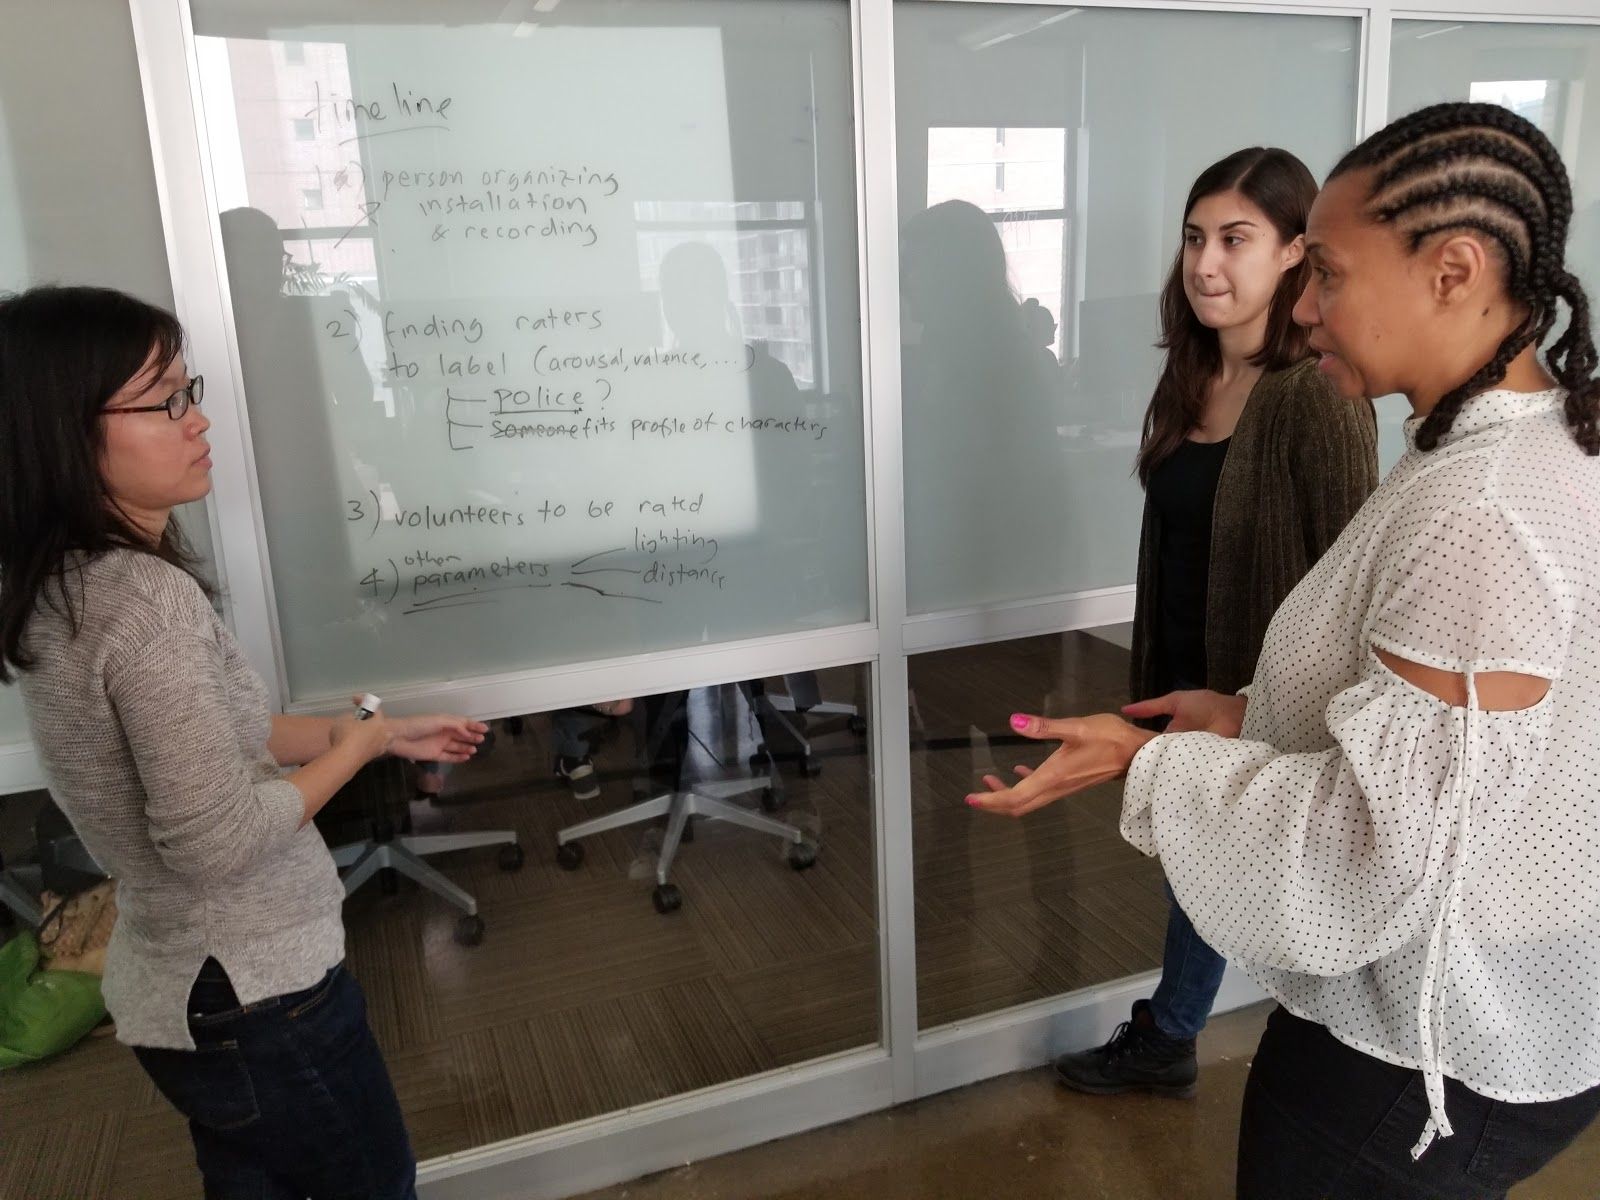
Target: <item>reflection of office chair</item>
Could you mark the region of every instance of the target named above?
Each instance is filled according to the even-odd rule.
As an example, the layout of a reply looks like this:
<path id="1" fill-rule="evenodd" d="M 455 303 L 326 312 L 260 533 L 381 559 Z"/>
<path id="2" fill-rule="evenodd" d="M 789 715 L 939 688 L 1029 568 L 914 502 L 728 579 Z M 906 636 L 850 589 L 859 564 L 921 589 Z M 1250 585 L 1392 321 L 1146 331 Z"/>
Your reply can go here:
<path id="1" fill-rule="evenodd" d="M 667 878 L 692 816 L 714 819 L 778 837 L 789 843 L 787 860 L 795 870 L 804 870 L 816 863 L 817 849 L 800 828 L 728 802 L 732 797 L 761 792 L 763 807 L 776 808 L 783 787 L 770 755 L 756 755 L 766 770 L 749 778 L 697 782 L 685 790 L 683 778 L 687 755 L 679 755 L 672 789 L 614 813 L 570 826 L 558 831 L 557 863 L 567 870 L 576 870 L 583 862 L 582 838 L 667 816 L 667 829 L 657 861 L 652 899 L 657 911 L 666 915 L 682 906 L 682 894 Z M 640 770 L 648 774 L 667 740 L 682 721 L 686 728 L 688 692 L 671 694 L 655 718 L 647 738 L 641 738 Z M 751 683 L 740 683 L 737 688 L 754 713 L 757 701 Z M 636 728 L 644 726 L 643 705 L 635 710 L 640 715 Z"/>
<path id="2" fill-rule="evenodd" d="M 42 886 L 39 867 L 35 865 L 7 866 L 0 859 L 0 906 L 12 914 L 27 927 L 36 928 L 42 918 L 42 911 L 37 897 Z"/>
<path id="3" fill-rule="evenodd" d="M 47 889 L 57 893 L 72 894 L 107 878 L 104 871 L 85 847 L 58 806 L 46 798 L 34 821 L 35 848 L 25 855 L 23 861 L 7 866 L 0 861 L 0 906 L 29 927 L 37 927 L 43 915 L 39 894 Z"/>
<path id="4" fill-rule="evenodd" d="M 798 745 L 801 774 L 809 778 L 818 776 L 823 768 L 814 756 L 808 736 L 811 718 L 846 717 L 851 732 L 859 736 L 866 734 L 867 725 L 854 705 L 822 700 L 818 678 L 814 670 L 783 676 L 787 695 L 767 693 L 763 681 L 755 681 L 749 685 L 753 693 L 753 707 L 764 738 L 767 733 L 767 721 L 775 721 Z M 763 756 L 770 757 L 768 746 L 762 743 L 750 761 L 755 769 Z M 791 713 L 799 717 L 799 724 L 789 718 Z"/>
<path id="5" fill-rule="evenodd" d="M 522 867 L 525 856 L 514 831 L 503 830 L 433 835 L 402 835 L 391 813 L 392 796 L 403 793 L 397 763 L 389 763 L 386 768 L 363 773 L 356 785 L 365 791 L 371 832 L 367 839 L 333 848 L 332 855 L 341 872 L 347 898 L 380 871 L 394 870 L 464 911 L 456 926 L 455 939 L 466 946 L 480 943 L 484 933 L 484 922 L 477 912 L 477 900 L 421 857 L 489 846 L 502 846 L 498 860 L 501 870 L 513 871 Z"/>

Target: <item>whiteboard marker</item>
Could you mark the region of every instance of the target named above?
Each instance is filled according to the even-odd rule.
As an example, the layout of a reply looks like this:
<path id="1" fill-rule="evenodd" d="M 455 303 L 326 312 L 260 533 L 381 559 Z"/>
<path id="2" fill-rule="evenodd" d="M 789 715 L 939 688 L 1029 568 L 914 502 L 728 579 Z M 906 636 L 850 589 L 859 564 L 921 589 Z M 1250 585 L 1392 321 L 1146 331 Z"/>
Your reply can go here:
<path id="1" fill-rule="evenodd" d="M 358 701 L 358 709 L 355 720 L 366 720 L 373 716 L 378 710 L 382 702 L 379 697 L 371 693 L 364 693 Z"/>

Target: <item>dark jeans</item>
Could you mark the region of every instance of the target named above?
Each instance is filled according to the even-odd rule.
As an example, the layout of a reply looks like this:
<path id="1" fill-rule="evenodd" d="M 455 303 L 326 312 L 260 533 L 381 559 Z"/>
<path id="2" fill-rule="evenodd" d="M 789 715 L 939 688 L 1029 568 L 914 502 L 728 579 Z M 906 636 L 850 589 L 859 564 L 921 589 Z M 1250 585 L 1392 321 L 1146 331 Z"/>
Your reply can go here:
<path id="1" fill-rule="evenodd" d="M 594 712 L 576 708 L 556 710 L 552 714 L 552 728 L 557 756 L 578 759 L 586 757 L 591 753 L 590 736 L 608 719 Z"/>
<path id="2" fill-rule="evenodd" d="M 415 1200 L 415 1164 L 395 1092 L 367 1021 L 363 994 L 355 979 L 341 964 L 312 988 L 241 1007 L 222 967 L 208 958 L 193 987 L 188 1005 L 195 1052 L 135 1047 L 135 1055 L 162 1093 L 188 1120 L 208 1200 Z"/>
<path id="3" fill-rule="evenodd" d="M 1271 1014 L 1248 1078 L 1241 1117 L 1237 1185 L 1238 1200 L 1486 1200 L 1505 1196 L 1508 1188 L 1537 1171 L 1585 1129 L 1600 1109 L 1600 1088 L 1548 1103 L 1512 1104 L 1490 1100 L 1447 1078 L 1445 1103 L 1455 1135 L 1437 1140 L 1415 1163 L 1409 1155 L 1429 1116 L 1421 1073 L 1379 1061 L 1342 1044 L 1325 1029 L 1278 1008 Z"/>
<path id="4" fill-rule="evenodd" d="M 1221 984 L 1226 964 L 1225 959 L 1202 940 L 1167 887 L 1170 904 L 1162 962 L 1162 976 L 1150 1000 L 1151 1015 L 1160 1031 L 1173 1039 L 1193 1039 L 1205 1027 Z"/>
<path id="5" fill-rule="evenodd" d="M 1150 1001 L 1150 1013 L 1158 1029 L 1169 1037 L 1182 1040 L 1194 1039 L 1204 1027 L 1210 1014 L 1223 978 L 1226 961 L 1201 939 L 1190 920 L 1178 904 L 1168 884 L 1165 889 L 1170 905 L 1162 961 L 1162 976 Z M 1199 690 L 1205 685 L 1168 673 L 1171 691 Z"/>

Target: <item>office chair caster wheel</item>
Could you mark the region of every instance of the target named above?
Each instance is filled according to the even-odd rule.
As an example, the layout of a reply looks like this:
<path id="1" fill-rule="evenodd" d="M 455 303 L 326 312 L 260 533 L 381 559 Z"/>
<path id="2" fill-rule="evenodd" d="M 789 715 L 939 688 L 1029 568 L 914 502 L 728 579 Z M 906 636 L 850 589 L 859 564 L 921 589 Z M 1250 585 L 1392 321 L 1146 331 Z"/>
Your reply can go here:
<path id="1" fill-rule="evenodd" d="M 808 755 L 801 759 L 799 768 L 802 776 L 809 779 L 813 779 L 818 777 L 822 774 L 823 766 L 815 757 Z"/>
<path id="2" fill-rule="evenodd" d="M 498 864 L 501 870 L 509 872 L 521 870 L 525 861 L 525 855 L 520 843 L 511 843 L 501 847 L 498 856 Z"/>
<path id="3" fill-rule="evenodd" d="M 787 854 L 788 863 L 795 871 L 803 871 L 810 868 L 816 863 L 818 855 L 817 847 L 809 842 L 802 842 L 791 845 Z"/>
<path id="4" fill-rule="evenodd" d="M 868 731 L 868 727 L 866 719 L 859 715 L 854 715 L 848 718 L 848 731 L 857 736 L 865 736 Z"/>
<path id="5" fill-rule="evenodd" d="M 769 757 L 766 747 L 763 745 L 758 747 L 756 752 L 751 755 L 748 761 L 751 770 L 758 773 L 763 771 L 768 767 Z"/>
<path id="6" fill-rule="evenodd" d="M 456 941 L 463 946 L 477 946 L 483 941 L 485 930 L 485 924 L 482 918 L 476 915 L 467 915 L 460 917 L 455 927 L 454 936 Z"/>
<path id="7" fill-rule="evenodd" d="M 669 883 L 658 885 L 652 893 L 652 901 L 658 913 L 665 915 L 678 910 L 682 905 L 682 894 L 676 886 Z"/>
<path id="8" fill-rule="evenodd" d="M 562 869 L 570 871 L 577 870 L 582 864 L 584 860 L 584 852 L 583 847 L 578 841 L 558 845 L 556 853 L 556 862 Z"/>
<path id="9" fill-rule="evenodd" d="M 781 808 L 783 804 L 783 798 L 781 794 L 769 786 L 760 793 L 760 806 L 765 812 L 772 813 Z"/>

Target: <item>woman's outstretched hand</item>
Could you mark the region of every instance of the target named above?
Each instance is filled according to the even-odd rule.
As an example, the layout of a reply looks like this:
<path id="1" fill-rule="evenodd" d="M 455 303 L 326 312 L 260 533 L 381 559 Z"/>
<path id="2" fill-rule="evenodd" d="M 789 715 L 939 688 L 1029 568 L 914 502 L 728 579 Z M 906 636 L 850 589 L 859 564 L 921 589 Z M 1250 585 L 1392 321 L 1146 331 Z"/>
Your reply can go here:
<path id="1" fill-rule="evenodd" d="M 1140 748 L 1157 735 L 1137 728 L 1117 715 L 1106 713 L 1081 718 L 1049 719 L 1022 714 L 1012 716 L 1012 728 L 1028 738 L 1061 743 L 1039 767 L 1016 766 L 1019 781 L 1009 787 L 999 778 L 990 774 L 983 779 L 988 791 L 969 795 L 966 799 L 970 807 L 1017 818 L 1076 792 L 1123 776 Z"/>
<path id="2" fill-rule="evenodd" d="M 390 718 L 388 724 L 394 735 L 388 750 L 395 756 L 415 761 L 461 763 L 470 760 L 476 753 L 488 730 L 486 723 L 455 715 L 433 714 L 419 716 Z"/>
<path id="3" fill-rule="evenodd" d="M 1206 690 L 1187 690 L 1174 692 L 1149 700 L 1124 706 L 1121 712 L 1128 718 L 1140 721 L 1167 716 L 1170 720 L 1164 731 L 1168 733 L 1207 732 L 1230 738 L 1239 737 L 1248 701 L 1245 696 L 1224 694 Z"/>

